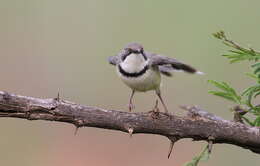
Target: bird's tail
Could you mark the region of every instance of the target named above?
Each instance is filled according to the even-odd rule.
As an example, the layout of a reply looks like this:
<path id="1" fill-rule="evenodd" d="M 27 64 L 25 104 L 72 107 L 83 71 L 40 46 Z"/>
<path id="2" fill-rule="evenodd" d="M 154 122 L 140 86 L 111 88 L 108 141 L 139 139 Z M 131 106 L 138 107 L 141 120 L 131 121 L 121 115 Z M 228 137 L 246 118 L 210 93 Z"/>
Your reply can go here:
<path id="1" fill-rule="evenodd" d="M 177 63 L 173 63 L 171 64 L 174 69 L 177 70 L 181 70 L 188 73 L 194 74 L 198 74 L 203 75 L 204 73 L 200 71 L 199 71 L 193 67 L 192 66 L 179 62 L 175 62 Z"/>

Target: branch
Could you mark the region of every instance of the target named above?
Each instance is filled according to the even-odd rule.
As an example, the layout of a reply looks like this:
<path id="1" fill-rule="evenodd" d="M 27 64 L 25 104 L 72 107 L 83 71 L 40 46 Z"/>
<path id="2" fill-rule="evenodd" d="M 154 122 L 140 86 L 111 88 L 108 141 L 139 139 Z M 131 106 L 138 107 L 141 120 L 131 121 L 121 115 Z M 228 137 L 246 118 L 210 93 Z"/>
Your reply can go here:
<path id="1" fill-rule="evenodd" d="M 112 110 L 108 110 L 95 107 L 81 105 L 77 104 L 57 98 L 51 99 L 42 99 L 11 94 L 6 92 L 0 91 L 0 117 L 5 117 L 20 118 L 30 120 L 43 120 L 64 122 L 74 124 L 77 128 L 82 127 L 94 127 L 121 131 L 133 134 L 137 133 L 156 134 L 168 137 L 171 140 L 172 144 L 182 138 L 191 138 L 196 141 L 204 140 L 210 142 L 211 144 L 224 143 L 236 145 L 250 150 L 256 153 L 260 154 L 260 128 L 247 126 L 243 124 L 225 120 L 207 112 L 197 107 L 182 107 L 188 111 L 187 116 L 183 117 L 172 115 L 170 117 L 160 113 L 155 117 L 150 115 L 153 113 L 131 113 Z"/>
<path id="2" fill-rule="evenodd" d="M 252 48 L 246 48 L 241 46 L 237 43 L 227 38 L 224 31 L 220 31 L 212 35 L 218 39 L 222 40 L 223 43 L 228 46 L 235 49 L 236 50 L 229 50 L 230 53 L 228 54 L 222 55 L 225 56 L 230 60 L 230 63 L 238 62 L 240 61 L 249 60 L 258 61 L 260 58 L 260 52 L 258 51 L 256 51 Z"/>

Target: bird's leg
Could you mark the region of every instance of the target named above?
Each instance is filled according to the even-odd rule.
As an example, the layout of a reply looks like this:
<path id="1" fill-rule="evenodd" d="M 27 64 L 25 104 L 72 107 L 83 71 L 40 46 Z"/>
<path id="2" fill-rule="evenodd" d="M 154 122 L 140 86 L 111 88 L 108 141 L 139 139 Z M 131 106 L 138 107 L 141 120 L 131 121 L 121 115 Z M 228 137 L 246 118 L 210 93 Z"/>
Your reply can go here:
<path id="1" fill-rule="evenodd" d="M 156 113 L 160 112 L 158 106 L 158 99 L 156 99 L 156 102 L 154 107 L 152 111 L 155 113 Z"/>
<path id="2" fill-rule="evenodd" d="M 129 110 L 130 113 L 133 108 L 134 110 L 134 106 L 132 102 L 132 101 L 135 91 L 136 90 L 132 90 L 132 91 L 129 102 L 128 106 Z"/>
<path id="3" fill-rule="evenodd" d="M 161 94 L 160 90 L 156 90 L 156 93 L 160 100 L 164 108 L 166 114 L 168 114 L 169 113 L 167 108 L 161 96 Z"/>

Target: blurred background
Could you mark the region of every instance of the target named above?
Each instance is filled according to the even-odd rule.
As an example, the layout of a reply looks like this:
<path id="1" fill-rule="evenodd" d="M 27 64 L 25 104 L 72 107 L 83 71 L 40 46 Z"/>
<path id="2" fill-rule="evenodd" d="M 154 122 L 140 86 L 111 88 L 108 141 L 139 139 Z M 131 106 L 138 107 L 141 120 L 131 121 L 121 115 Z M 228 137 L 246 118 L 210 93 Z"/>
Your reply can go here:
<path id="1" fill-rule="evenodd" d="M 80 0 L 76 1 L 62 0 L 0 0 L 0 89 L 13 93 L 44 98 L 54 98 L 60 91 L 61 98 L 82 104 L 126 111 L 130 90 L 118 79 L 114 67 L 108 64 L 107 57 L 115 54 L 128 43 L 134 41 L 142 43 L 146 50 L 173 57 L 192 65 L 207 74 L 203 76 L 191 75 L 180 73 L 175 73 L 173 78 L 163 78 L 163 85 L 162 92 L 170 110 L 175 111 L 180 115 L 184 113 L 178 105 L 198 105 L 203 108 L 226 119 L 232 119 L 232 115 L 228 110 L 233 104 L 207 93 L 208 89 L 215 89 L 206 82 L 210 79 L 228 82 L 240 90 L 253 83 L 243 74 L 250 71 L 247 63 L 229 65 L 227 60 L 221 56 L 228 48 L 212 37 L 212 33 L 221 30 L 225 30 L 228 36 L 245 46 L 250 46 L 260 50 L 259 42 L 260 16 L 259 9 L 260 1 L 255 0 L 247 1 L 242 0 L 194 1 L 167 0 L 163 1 L 113 0 Z M 176 144 L 171 159 L 166 159 L 170 141 L 163 137 L 154 135 L 135 135 L 130 139 L 127 133 L 93 128 L 80 128 L 78 134 L 74 136 L 75 127 L 69 124 L 43 121 L 32 121 L 2 118 L 0 122 L 0 164 L 8 166 L 55 166 L 59 165 L 68 166 L 102 165 L 121 166 L 141 165 L 148 166 L 162 165 L 167 166 L 182 165 L 201 151 L 205 144 L 204 142 L 193 142 L 189 139 L 180 141 Z M 205 166 L 233 165 L 240 166 L 248 165 L 253 166 L 259 165 L 260 160 L 259 156 L 241 148 L 229 145 L 215 145 L 209 161 L 200 165 Z M 154 106 L 155 98 L 154 92 L 136 94 L 134 101 L 137 112 L 148 111 Z"/>

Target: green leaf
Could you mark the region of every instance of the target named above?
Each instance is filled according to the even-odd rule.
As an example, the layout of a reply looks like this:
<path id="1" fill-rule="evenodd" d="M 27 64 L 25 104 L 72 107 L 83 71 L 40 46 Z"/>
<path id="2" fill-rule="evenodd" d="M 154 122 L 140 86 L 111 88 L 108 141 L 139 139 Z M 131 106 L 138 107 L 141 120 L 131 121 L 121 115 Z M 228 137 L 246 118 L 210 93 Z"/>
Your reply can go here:
<path id="1" fill-rule="evenodd" d="M 248 100 L 247 98 L 248 105 L 249 103 L 251 108 L 252 107 L 251 104 L 252 106 L 251 102 L 254 95 L 255 97 L 259 95 L 260 91 L 260 85 L 256 85 L 251 87 L 250 87 L 245 90 L 242 94 L 242 96 L 247 96 Z"/>
<path id="2" fill-rule="evenodd" d="M 256 85 L 251 86 L 246 88 L 242 93 L 241 95 L 237 93 L 235 89 L 233 88 L 228 84 L 224 82 L 220 82 L 211 80 L 207 81 L 219 89 L 215 91 L 210 91 L 208 92 L 212 94 L 237 103 L 240 105 L 243 105 L 247 107 L 248 113 L 251 116 L 249 117 L 253 116 L 254 120 L 251 120 L 251 118 L 247 118 L 243 116 L 242 115 L 243 120 L 252 126 L 260 126 L 260 105 L 256 105 L 252 103 L 253 98 L 260 96 L 260 62 L 256 62 L 260 59 L 260 52 L 255 51 L 251 48 L 246 48 L 229 39 L 225 34 L 224 31 L 222 31 L 215 33 L 214 36 L 219 39 L 226 45 L 231 48 L 227 53 L 222 56 L 226 57 L 229 61 L 231 63 L 233 63 L 247 60 L 250 61 L 255 61 L 253 65 L 250 65 L 254 72 L 250 73 L 246 73 L 246 75 L 252 78 L 256 81 Z"/>
<path id="3" fill-rule="evenodd" d="M 248 77 L 258 80 L 258 76 L 256 74 L 250 73 L 245 73 Z"/>
<path id="4" fill-rule="evenodd" d="M 224 90 L 225 91 L 229 91 L 230 88 L 229 85 L 223 82 L 221 82 L 223 83 L 212 80 L 208 80 L 208 82 L 214 85 L 220 89 Z"/>
<path id="5" fill-rule="evenodd" d="M 191 162 L 185 164 L 185 166 L 198 166 L 198 163 L 201 161 L 208 161 L 210 154 L 208 150 L 208 146 L 206 146 L 203 150 L 199 155 L 200 156 L 195 156 L 192 160 Z"/>
<path id="6" fill-rule="evenodd" d="M 249 125 L 254 126 L 254 122 L 252 122 L 247 118 L 244 116 L 242 116 L 242 119 L 246 121 Z"/>
<path id="7" fill-rule="evenodd" d="M 213 34 L 214 36 L 215 37 L 221 40 L 222 40 L 223 43 L 229 47 L 230 47 L 233 49 L 228 51 L 232 54 L 227 54 L 223 56 L 227 57 L 230 61 L 230 63 L 233 63 L 245 60 L 253 61 L 252 60 L 256 61 L 260 59 L 260 53 L 255 51 L 251 48 L 245 48 L 239 45 L 226 37 L 224 32 L 222 31 L 218 32 Z"/>
<path id="8" fill-rule="evenodd" d="M 236 58 L 238 59 L 234 59 L 230 61 L 231 65 L 233 63 L 235 63 L 243 60 Z"/>
<path id="9" fill-rule="evenodd" d="M 246 89 L 242 94 L 244 96 L 254 95 L 252 94 L 257 93 L 260 91 L 260 85 L 254 85 L 256 86 L 252 86 Z"/>
<path id="10" fill-rule="evenodd" d="M 254 109 L 254 110 L 253 114 L 258 117 L 260 116 L 260 106 L 256 106 L 252 108 Z"/>
<path id="11" fill-rule="evenodd" d="M 229 50 L 229 52 L 237 54 L 241 54 L 240 55 L 245 53 L 239 50 L 238 51 L 234 50 Z"/>
<path id="12" fill-rule="evenodd" d="M 260 91 L 254 94 L 254 98 L 256 98 L 259 94 L 260 96 Z"/>
<path id="13" fill-rule="evenodd" d="M 218 88 L 224 91 L 210 91 L 208 92 L 214 95 L 222 97 L 228 100 L 233 101 L 239 104 L 241 104 L 241 98 L 232 87 L 225 82 L 219 82 L 212 80 L 208 80 L 208 82 L 214 85 Z"/>
<path id="14" fill-rule="evenodd" d="M 257 87 L 255 86 L 251 86 L 253 87 L 250 87 L 246 89 L 242 92 L 242 96 L 248 95 L 250 93 Z"/>
<path id="15" fill-rule="evenodd" d="M 254 122 L 254 126 L 260 126 L 260 117 L 257 117 Z"/>
<path id="16" fill-rule="evenodd" d="M 254 68 L 256 67 L 259 68 L 260 67 L 260 63 L 257 63 L 252 65 L 250 66 Z"/>
<path id="17" fill-rule="evenodd" d="M 257 63 L 250 66 L 256 70 L 260 68 L 260 63 Z"/>
<path id="18" fill-rule="evenodd" d="M 234 97 L 227 93 L 218 91 L 208 91 L 208 93 L 221 97 L 222 97 L 228 100 L 235 102 L 237 102 L 234 98 Z"/>
<path id="19" fill-rule="evenodd" d="M 260 67 L 254 70 L 254 74 L 258 74 L 260 71 Z"/>
<path id="20" fill-rule="evenodd" d="M 225 82 L 222 82 L 222 83 L 226 88 L 227 86 L 228 91 L 232 93 L 234 96 L 238 96 L 234 89 Z"/>

